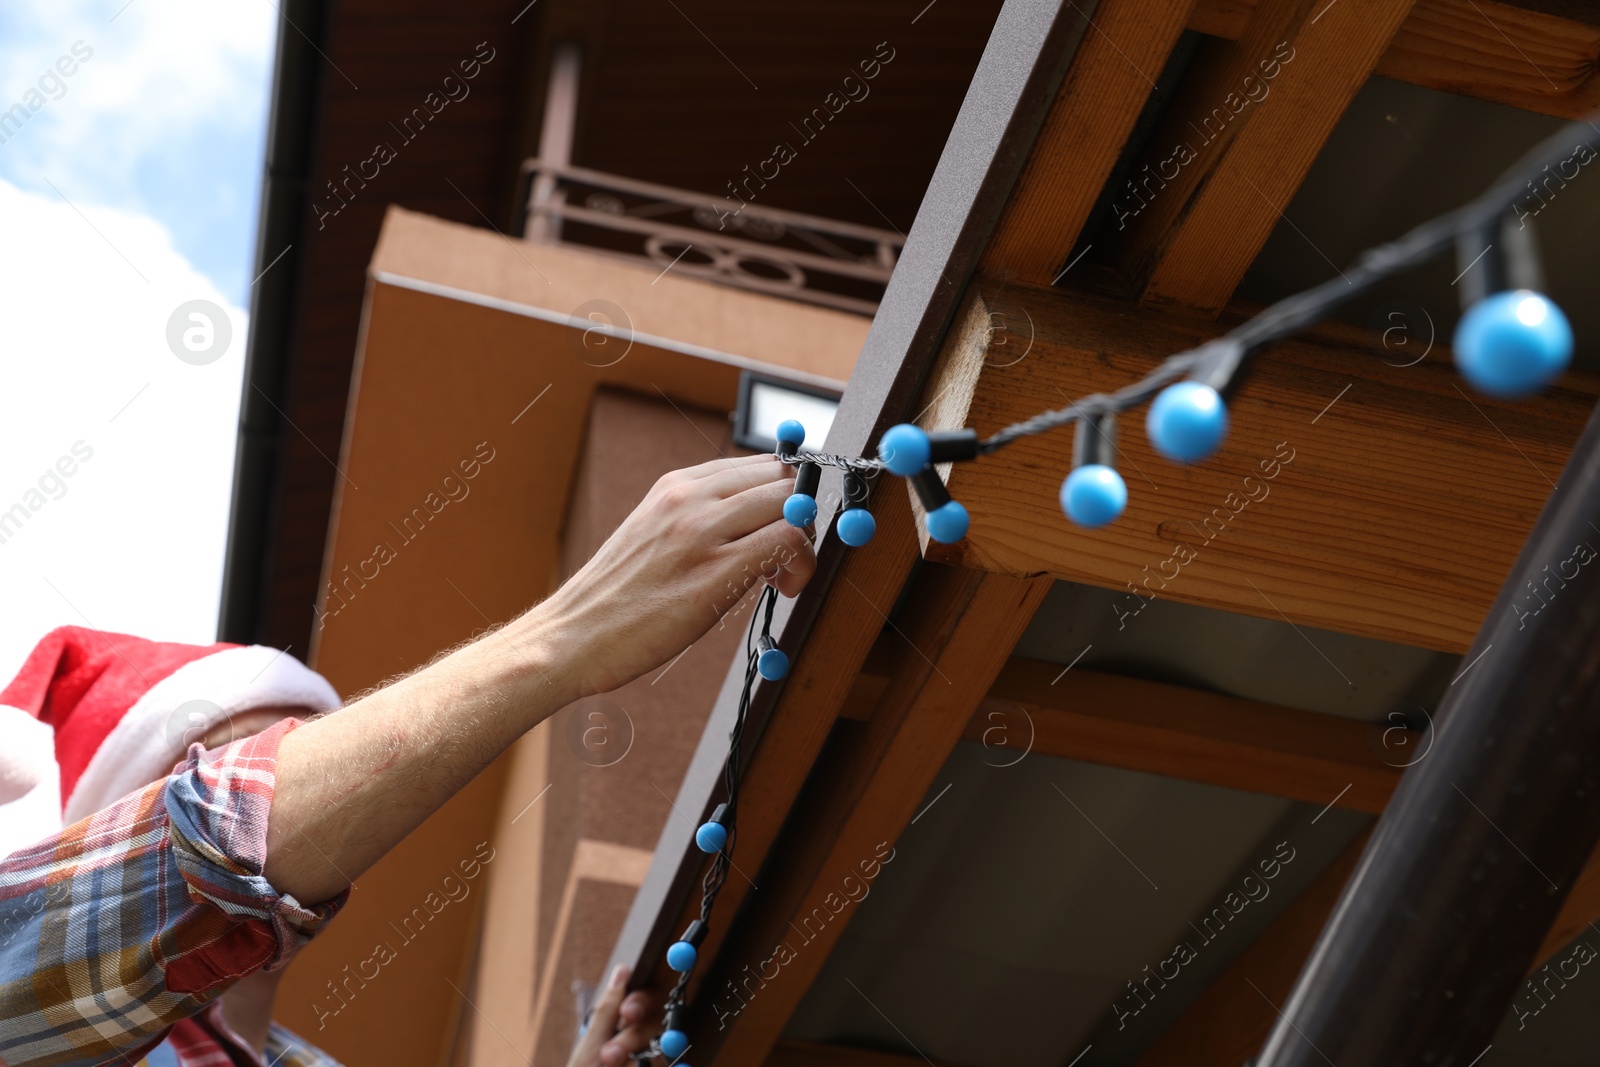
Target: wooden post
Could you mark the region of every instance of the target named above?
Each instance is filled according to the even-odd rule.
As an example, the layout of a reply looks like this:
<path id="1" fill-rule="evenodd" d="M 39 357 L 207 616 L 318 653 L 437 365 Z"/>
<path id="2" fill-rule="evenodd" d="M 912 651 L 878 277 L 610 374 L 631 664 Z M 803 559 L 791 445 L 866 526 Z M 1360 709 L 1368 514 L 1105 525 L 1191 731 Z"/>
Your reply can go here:
<path id="1" fill-rule="evenodd" d="M 1600 834 L 1600 436 L 1600 412 L 1597 408 L 1438 712 L 1435 749 L 1407 771 L 1373 836 L 1263 1050 L 1258 1067 L 1321 1067 L 1327 1063 L 1469 1065 L 1484 1051 Z"/>

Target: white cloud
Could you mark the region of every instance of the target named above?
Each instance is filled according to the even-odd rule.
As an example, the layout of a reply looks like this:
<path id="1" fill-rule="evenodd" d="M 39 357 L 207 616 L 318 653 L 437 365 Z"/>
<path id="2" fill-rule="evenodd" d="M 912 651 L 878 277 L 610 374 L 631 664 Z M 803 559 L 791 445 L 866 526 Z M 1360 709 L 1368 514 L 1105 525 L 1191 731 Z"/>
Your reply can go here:
<path id="1" fill-rule="evenodd" d="M 242 300 L 247 282 L 277 13 L 269 0 L 220 3 L 208 0 L 92 0 L 52 0 L 48 4 L 15 5 L 0 14 L 0 108 L 6 110 L 46 85 L 32 103 L 46 100 L 0 148 L 0 176 L 34 192 L 49 192 L 51 182 L 74 201 L 143 212 L 164 221 L 181 250 L 236 300 Z M 77 64 L 71 77 L 54 72 L 64 55 Z"/>
<path id="2" fill-rule="evenodd" d="M 273 38 L 274 10 L 267 2 L 216 3 L 211 0 L 134 0 L 118 15 L 119 0 L 52 0 L 51 4 L 8 15 L 6 41 L 0 45 L 0 69 L 7 72 L 0 90 L 7 105 L 20 98 L 79 40 L 94 54 L 65 82 L 66 91 L 37 114 L 38 126 L 19 142 L 32 167 L 59 176 L 90 176 L 78 161 L 88 156 L 103 163 L 101 179 L 113 184 L 119 171 L 153 150 L 164 150 L 174 135 L 211 122 L 238 123 L 242 113 L 258 107 L 266 92 L 263 77 Z"/>
<path id="3" fill-rule="evenodd" d="M 83 215 L 57 197 L 24 191 L 0 179 L 0 231 L 7 235 L 0 267 L 0 514 L 16 504 L 40 504 L 0 547 L 0 680 L 9 678 L 38 637 L 55 625 L 74 623 L 168 640 L 213 641 L 221 578 L 247 317 L 176 249 L 166 226 L 146 216 L 78 203 Z M 167 345 L 168 318 L 180 304 L 198 298 L 223 306 L 233 335 L 228 352 L 215 362 L 199 367 L 179 360 Z M 49 474 L 78 441 L 93 454 L 67 478 Z"/>

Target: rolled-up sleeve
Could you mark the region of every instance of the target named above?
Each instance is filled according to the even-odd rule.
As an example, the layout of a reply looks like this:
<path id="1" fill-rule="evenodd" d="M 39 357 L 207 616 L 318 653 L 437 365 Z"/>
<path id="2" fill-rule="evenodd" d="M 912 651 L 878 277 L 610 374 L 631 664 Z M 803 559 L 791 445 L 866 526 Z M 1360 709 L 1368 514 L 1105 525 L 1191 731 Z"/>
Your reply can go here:
<path id="1" fill-rule="evenodd" d="M 0 863 L 0 1064 L 90 1065 L 136 1059 L 158 1043 L 174 1023 L 197 1013 L 239 979 L 259 969 L 279 969 L 338 912 L 349 892 L 311 907 L 275 890 L 262 874 L 279 741 L 302 723 L 288 718 L 264 732 L 208 752 L 194 744 L 172 775 Z"/>

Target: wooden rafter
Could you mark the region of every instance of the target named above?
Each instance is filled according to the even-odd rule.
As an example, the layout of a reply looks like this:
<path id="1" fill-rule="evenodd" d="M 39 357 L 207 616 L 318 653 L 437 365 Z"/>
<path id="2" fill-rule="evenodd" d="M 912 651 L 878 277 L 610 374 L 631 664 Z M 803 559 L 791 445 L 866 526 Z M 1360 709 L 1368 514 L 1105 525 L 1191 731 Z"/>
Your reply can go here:
<path id="1" fill-rule="evenodd" d="M 1517 4 L 1485 0 L 1419 0 L 1376 66 L 1375 73 L 1399 81 L 1568 119 L 1586 118 L 1600 106 L 1600 12 L 1591 5 L 1576 3 Z M 1255 0 L 1197 0 L 1188 28 L 1213 36 L 1236 41 L 1246 33 L 1255 10 Z"/>
<path id="2" fill-rule="evenodd" d="M 1070 464 L 1071 433 L 1064 430 L 1027 439 L 947 474 L 950 491 L 972 514 L 970 534 L 959 545 L 924 544 L 928 558 L 1017 574 L 1046 574 L 1124 591 L 1117 613 L 1133 626 L 1144 599 L 1154 596 L 1449 651 L 1462 652 L 1490 604 L 1600 391 L 1593 380 L 1573 373 L 1533 403 L 1497 403 L 1461 390 L 1441 343 L 1413 367 L 1387 363 L 1369 330 L 1329 322 L 1264 352 L 1230 402 L 1231 434 L 1214 460 L 1184 468 L 1154 456 L 1142 431 L 1142 412 L 1121 425 L 1119 465 L 1131 492 L 1126 514 L 1105 529 L 1085 530 L 1066 522 L 1057 503 L 1058 488 Z M 1069 292 L 976 284 L 960 330 L 953 331 L 930 389 L 942 399 L 923 421 L 930 426 L 973 426 L 983 436 L 1052 404 L 1130 384 L 1162 359 L 1222 332 L 1215 323 Z M 990 325 L 995 293 L 1002 291 L 1008 315 L 1032 328 L 1031 348 L 1022 360 L 997 344 Z"/>
<path id="3" fill-rule="evenodd" d="M 1051 284 L 1076 233 L 1082 228 L 1187 20 L 1196 0 L 1104 0 L 1094 8 L 1094 19 L 1028 157 L 1028 162 L 983 259 L 984 271 L 1041 285 Z"/>
<path id="4" fill-rule="evenodd" d="M 1335 798 L 1338 807 L 1375 814 L 1382 811 L 1409 755 L 1425 743 L 1420 737 L 1376 737 L 1370 724 L 1191 688 L 1080 668 L 1064 672 L 1059 664 L 1011 656 L 968 724 L 965 738 L 1020 758 L 1033 754 L 1083 761 L 1320 804 Z M 874 649 L 839 713 L 841 717 L 870 720 L 888 689 L 887 651 L 896 638 L 892 633 Z"/>
<path id="5" fill-rule="evenodd" d="M 1009 746 L 1020 749 L 1024 737 L 1032 736 L 1034 752 L 1322 804 L 1338 798 L 1339 806 L 1372 813 L 1381 812 L 1401 773 L 1385 763 L 1372 744 L 1369 724 L 1170 684 L 1079 669 L 1063 673 L 1059 665 L 1013 657 L 1000 674 L 967 731 L 969 739 L 979 741 L 999 723 L 1007 731 Z M 1015 713 L 1020 709 L 1033 730 L 1028 735 Z"/>
<path id="6" fill-rule="evenodd" d="M 831 749 L 827 766 L 820 764 L 804 803 L 808 817 L 789 828 L 773 861 L 760 875 L 764 890 L 749 897 L 745 911 L 714 964 L 704 969 L 691 1036 L 699 1060 L 723 1067 L 763 1062 L 854 913 L 847 907 L 841 914 L 830 902 L 849 876 L 862 877 L 861 864 L 880 860 L 913 817 L 945 759 L 962 736 L 973 712 L 1051 585 L 1048 579 L 1026 579 L 938 567 L 923 570 L 900 617 L 905 647 L 897 651 L 886 698 L 864 730 L 850 742 Z M 834 911 L 830 921 L 811 921 L 818 908 Z M 775 964 L 778 974 L 768 982 L 754 976 Z M 760 982 L 759 996 L 749 982 Z"/>
<path id="7" fill-rule="evenodd" d="M 1237 43 L 1213 38 L 1202 44 L 1144 149 L 1108 205 L 1116 226 L 1107 223 L 1108 256 L 1142 300 L 1215 312 L 1227 303 L 1352 99 L 1371 74 L 1415 0 L 1260 0 L 1245 32 Z"/>
<path id="8" fill-rule="evenodd" d="M 1159 274 L 1150 295 L 1213 310 L 1223 304 L 1289 199 L 1335 122 L 1368 73 L 1560 117 L 1581 118 L 1600 108 L 1600 16 L 1577 3 L 1520 6 L 1491 0 L 1417 0 L 1408 13 L 1391 4 L 1377 22 L 1358 14 L 1362 33 L 1340 36 L 1339 52 L 1302 67 L 1301 100 L 1291 104 L 1286 93 L 1273 109 L 1280 119 L 1265 124 L 1225 169 L 1231 190 L 1192 222 L 1185 242 L 1202 244 L 1218 235 L 1238 248 L 1217 278 L 1181 281 Z M 1240 45 L 1202 50 L 1201 71 L 1187 78 L 1170 122 L 1203 120 L 1241 86 L 1245 68 L 1269 58 L 1280 37 L 1271 37 L 1292 5 L 1246 0 L 1104 0 L 1040 133 L 982 264 L 987 274 L 1039 285 L 1051 284 L 1062 271 L 1183 28 Z M 1119 259 L 1141 276 L 1156 265 L 1127 262 L 1167 253 L 1149 246 L 1178 238 L 1170 218 L 1162 231 L 1119 250 Z M 1294 9 L 1299 19 L 1328 23 L 1326 2 Z M 1235 234 L 1233 209 L 1243 204 L 1253 221 L 1249 234 Z M 1256 183 L 1260 193 L 1238 180 L 1242 173 Z M 1169 209 L 1187 219 L 1189 205 Z M 1175 259 L 1167 271 L 1190 269 Z M 1307 57 L 1297 50 L 1289 67 Z"/>

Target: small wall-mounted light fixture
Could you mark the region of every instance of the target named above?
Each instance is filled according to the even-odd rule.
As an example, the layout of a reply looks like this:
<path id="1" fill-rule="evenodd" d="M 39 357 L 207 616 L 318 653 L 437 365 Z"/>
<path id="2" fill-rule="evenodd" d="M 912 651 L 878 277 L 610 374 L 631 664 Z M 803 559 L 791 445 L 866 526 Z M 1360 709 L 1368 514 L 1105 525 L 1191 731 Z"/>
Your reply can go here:
<path id="1" fill-rule="evenodd" d="M 840 396 L 838 392 L 807 384 L 801 384 L 756 372 L 742 370 L 739 383 L 738 403 L 734 416 L 734 442 L 738 447 L 757 452 L 773 452 L 777 446 L 776 433 L 779 423 L 789 419 L 798 421 L 806 427 L 806 447 L 820 449 L 838 409 Z"/>

